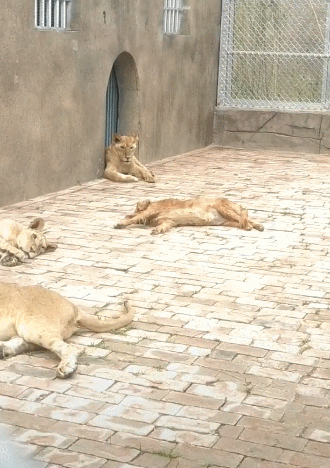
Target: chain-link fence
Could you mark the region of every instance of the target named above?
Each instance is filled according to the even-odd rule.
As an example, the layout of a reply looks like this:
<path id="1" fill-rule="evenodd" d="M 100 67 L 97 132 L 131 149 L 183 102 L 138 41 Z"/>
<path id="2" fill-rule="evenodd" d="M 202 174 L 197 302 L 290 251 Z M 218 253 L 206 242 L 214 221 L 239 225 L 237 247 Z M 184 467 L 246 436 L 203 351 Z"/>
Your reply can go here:
<path id="1" fill-rule="evenodd" d="M 218 105 L 225 107 L 315 110 L 330 109 L 330 69 L 329 65 L 330 53 L 330 0 L 223 0 L 219 73 Z"/>

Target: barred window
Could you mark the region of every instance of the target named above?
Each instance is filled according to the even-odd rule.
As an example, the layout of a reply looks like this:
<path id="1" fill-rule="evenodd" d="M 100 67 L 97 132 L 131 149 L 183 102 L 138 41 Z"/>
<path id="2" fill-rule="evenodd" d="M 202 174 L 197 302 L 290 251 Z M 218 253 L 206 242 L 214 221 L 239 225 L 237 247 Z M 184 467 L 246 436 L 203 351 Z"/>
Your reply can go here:
<path id="1" fill-rule="evenodd" d="M 41 29 L 49 29 L 64 30 L 70 28 L 71 10 L 71 0 L 35 0 L 35 27 Z"/>
<path id="2" fill-rule="evenodd" d="M 164 0 L 164 34 L 180 34 L 181 29 L 182 15 L 183 11 L 182 0 Z"/>

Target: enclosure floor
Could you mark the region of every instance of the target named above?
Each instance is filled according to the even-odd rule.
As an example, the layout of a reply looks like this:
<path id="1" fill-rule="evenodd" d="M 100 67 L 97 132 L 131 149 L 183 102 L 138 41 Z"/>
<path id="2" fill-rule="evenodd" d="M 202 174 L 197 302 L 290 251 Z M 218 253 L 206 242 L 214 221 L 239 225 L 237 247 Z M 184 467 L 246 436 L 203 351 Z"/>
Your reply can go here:
<path id="1" fill-rule="evenodd" d="M 104 315 L 120 312 L 124 298 L 129 298 L 136 310 L 135 322 L 125 331 L 99 334 L 83 332 L 69 341 L 86 347 L 76 374 L 68 380 L 55 379 L 56 358 L 49 352 L 32 353 L 0 361 L 0 421 L 36 460 L 34 467 L 173 468 L 330 468 L 330 320 L 329 261 L 330 235 L 330 158 L 326 155 L 308 155 L 221 149 L 212 147 L 152 164 L 157 180 L 155 185 L 143 183 L 121 184 L 100 180 L 1 209 L 0 216 L 25 222 L 40 215 L 48 222 L 48 238 L 59 243 L 58 249 L 12 269 L 0 267 L 1 280 L 29 285 L 40 284 L 61 293 L 83 307 L 91 307 Z M 265 224 L 264 233 L 217 227 L 185 227 L 174 229 L 162 236 L 151 236 L 149 227 L 138 227 L 114 231 L 113 226 L 135 207 L 136 201 L 141 198 L 190 197 L 198 195 L 224 196 L 249 208 L 250 215 Z"/>

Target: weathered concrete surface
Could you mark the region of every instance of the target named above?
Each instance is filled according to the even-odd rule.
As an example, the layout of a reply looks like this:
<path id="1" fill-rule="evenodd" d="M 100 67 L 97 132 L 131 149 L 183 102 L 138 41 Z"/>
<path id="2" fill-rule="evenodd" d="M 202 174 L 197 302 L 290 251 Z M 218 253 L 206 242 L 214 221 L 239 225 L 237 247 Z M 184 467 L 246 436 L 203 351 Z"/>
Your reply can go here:
<path id="1" fill-rule="evenodd" d="M 36 468 L 75 467 L 129 468 L 329 468 L 330 414 L 329 260 L 330 238 L 330 164 L 328 156 L 225 150 L 212 148 L 155 164 L 153 169 L 158 176 L 158 184 L 118 184 L 100 180 L 0 210 L 1 216 L 11 216 L 23 221 L 37 215 L 48 219 L 50 238 L 59 240 L 58 250 L 13 269 L 1 268 L 1 280 L 43 285 L 60 292 L 82 306 L 103 307 L 102 315 L 121 310 L 123 297 L 129 297 L 137 312 L 133 326 L 114 334 L 94 334 L 83 332 L 71 341 L 87 346 L 74 378 L 63 381 L 54 379 L 57 359 L 47 351 L 0 361 L 0 420 L 39 462 Z M 204 194 L 224 195 L 250 208 L 250 214 L 263 222 L 266 230 L 262 233 L 215 227 L 185 227 L 173 230 L 161 237 L 151 236 L 150 229 L 141 227 L 120 231 L 112 229 L 115 223 L 134 208 L 136 199 L 144 197 L 190 196 Z"/>
<path id="2" fill-rule="evenodd" d="M 0 54 L 2 58 L 0 72 L 0 126 L 1 130 L 0 151 L 0 206 L 62 189 L 101 176 L 104 166 L 106 91 L 111 69 L 117 57 L 124 52 L 130 55 L 137 76 L 123 76 L 130 83 L 121 87 L 127 91 L 122 99 L 132 101 L 132 106 L 125 104 L 125 115 L 120 116 L 120 132 L 138 131 L 140 135 L 139 157 L 144 162 L 156 160 L 205 146 L 213 141 L 213 116 L 216 94 L 220 23 L 220 1 L 201 2 L 197 0 L 189 0 L 189 34 L 174 37 L 163 34 L 163 1 L 111 0 L 74 0 L 75 12 L 71 31 L 61 32 L 35 30 L 34 25 L 34 2 L 14 0 L 0 6 L 2 25 L 0 33 Z M 130 82 L 136 82 L 133 99 Z"/>
<path id="3" fill-rule="evenodd" d="M 217 107 L 215 110 L 214 123 L 214 143 L 223 146 L 227 146 L 251 149 L 278 149 L 288 151 L 292 151 L 315 154 L 330 152 L 330 116 L 326 114 L 291 111 L 283 112 L 262 110 L 230 109 Z"/>

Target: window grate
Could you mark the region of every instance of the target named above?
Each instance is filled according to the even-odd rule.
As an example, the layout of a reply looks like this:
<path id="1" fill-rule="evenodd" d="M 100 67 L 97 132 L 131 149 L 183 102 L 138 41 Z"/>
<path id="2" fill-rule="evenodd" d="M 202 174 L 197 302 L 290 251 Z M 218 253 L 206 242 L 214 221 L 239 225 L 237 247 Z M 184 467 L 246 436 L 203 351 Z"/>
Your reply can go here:
<path id="1" fill-rule="evenodd" d="M 182 0 L 164 0 L 164 33 L 169 34 L 180 34 L 181 25 L 183 8 L 182 7 Z"/>
<path id="2" fill-rule="evenodd" d="M 35 27 L 41 29 L 58 29 L 62 30 L 69 29 L 70 24 L 71 10 L 71 0 L 35 0 Z"/>

